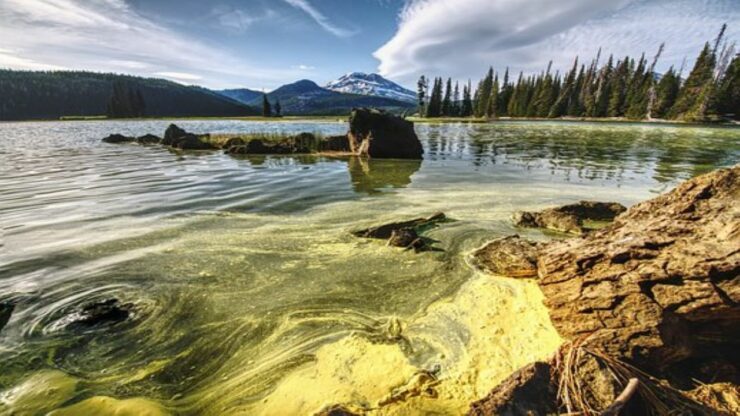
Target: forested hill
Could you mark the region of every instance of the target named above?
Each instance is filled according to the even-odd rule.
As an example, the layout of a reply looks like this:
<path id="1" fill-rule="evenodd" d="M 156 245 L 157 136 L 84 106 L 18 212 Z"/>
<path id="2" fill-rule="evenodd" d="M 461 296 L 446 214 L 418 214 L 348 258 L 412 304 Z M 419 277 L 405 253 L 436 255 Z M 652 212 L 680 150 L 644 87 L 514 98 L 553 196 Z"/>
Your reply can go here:
<path id="1" fill-rule="evenodd" d="M 220 116 L 243 116 L 258 114 L 255 109 L 203 88 L 192 86 L 184 86 L 167 80 L 101 73 L 60 71 L 44 72 L 0 70 L 0 120 L 56 119 L 66 116 L 93 116 L 132 117 L 136 116 L 157 117 Z"/>

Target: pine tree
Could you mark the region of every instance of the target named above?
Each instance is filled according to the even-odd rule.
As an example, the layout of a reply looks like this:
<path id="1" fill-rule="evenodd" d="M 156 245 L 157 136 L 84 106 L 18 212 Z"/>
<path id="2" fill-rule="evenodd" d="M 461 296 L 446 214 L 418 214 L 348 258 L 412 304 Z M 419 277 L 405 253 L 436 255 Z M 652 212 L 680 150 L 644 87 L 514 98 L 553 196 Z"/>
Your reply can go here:
<path id="1" fill-rule="evenodd" d="M 472 87 L 471 82 L 472 81 L 468 80 L 468 84 L 463 89 L 463 98 L 461 108 L 461 117 L 469 117 L 473 115 L 473 105 L 471 89 Z"/>
<path id="2" fill-rule="evenodd" d="M 446 117 L 450 116 L 452 112 L 452 87 L 451 78 L 448 78 L 441 107 L 441 114 Z"/>
<path id="3" fill-rule="evenodd" d="M 706 87 L 712 82 L 715 58 L 708 42 L 707 42 L 699 55 L 693 68 L 680 90 L 675 104 L 669 114 L 669 118 L 691 119 L 694 117 L 700 103 L 700 98 Z"/>
<path id="4" fill-rule="evenodd" d="M 272 116 L 272 112 L 271 105 L 268 99 L 266 94 L 263 94 L 263 98 L 262 113 L 263 117 L 270 117 Z"/>
<path id="5" fill-rule="evenodd" d="M 275 117 L 282 117 L 282 108 L 279 99 L 276 99 L 276 101 L 273 108 L 274 108 L 274 111 Z"/>
<path id="6" fill-rule="evenodd" d="M 498 116 L 508 116 L 508 107 L 511 96 L 513 92 L 513 86 L 509 82 L 509 68 L 507 67 L 504 74 L 503 81 L 501 85 L 499 96 L 499 101 L 497 104 Z"/>
<path id="7" fill-rule="evenodd" d="M 460 87 L 459 83 L 455 80 L 455 88 L 452 94 L 452 114 L 449 114 L 455 117 L 460 117 Z"/>
<path id="8" fill-rule="evenodd" d="M 740 120 L 740 54 L 735 55 L 724 74 L 718 88 L 717 97 L 717 111 L 720 116 L 732 117 L 736 120 Z"/>
<path id="9" fill-rule="evenodd" d="M 622 61 L 618 62 L 611 81 L 610 83 L 611 97 L 610 95 L 607 111 L 607 115 L 610 117 L 622 117 L 624 114 L 624 106 L 626 94 L 626 90 L 629 74 L 630 60 L 628 56 Z"/>
<path id="10" fill-rule="evenodd" d="M 482 117 L 486 116 L 488 109 L 488 105 L 490 98 L 493 85 L 493 69 L 494 68 L 490 67 L 488 73 L 481 82 L 479 88 L 476 93 L 477 98 L 476 103 L 475 113 L 476 117 Z"/>
<path id="11" fill-rule="evenodd" d="M 428 79 L 422 74 L 417 83 L 417 102 L 419 115 L 423 117 L 426 115 L 426 104 L 429 86 Z"/>
<path id="12" fill-rule="evenodd" d="M 442 78 L 435 78 L 434 83 L 428 105 L 427 106 L 427 117 L 440 117 L 442 112 Z"/>
<path id="13" fill-rule="evenodd" d="M 650 116 L 656 118 L 666 118 L 668 112 L 674 104 L 680 88 L 680 80 L 677 74 L 672 67 L 662 76 L 655 89 L 655 104 L 652 109 Z"/>
<path id="14" fill-rule="evenodd" d="M 497 107 L 499 98 L 498 96 L 499 92 L 499 84 L 498 75 L 496 75 L 493 82 L 490 95 L 488 101 L 488 105 L 486 111 L 486 117 L 489 118 L 497 117 L 497 113 L 498 111 Z"/>

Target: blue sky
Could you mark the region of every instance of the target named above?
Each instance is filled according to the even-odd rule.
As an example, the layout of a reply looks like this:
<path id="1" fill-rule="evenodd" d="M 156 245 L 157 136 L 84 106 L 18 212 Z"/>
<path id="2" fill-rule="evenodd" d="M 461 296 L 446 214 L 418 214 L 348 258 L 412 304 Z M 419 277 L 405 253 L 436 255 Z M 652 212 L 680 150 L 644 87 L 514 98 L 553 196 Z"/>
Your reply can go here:
<path id="1" fill-rule="evenodd" d="M 606 53 L 639 55 L 643 51 L 652 56 L 662 41 L 667 45 L 658 70 L 680 65 L 685 57 L 690 65 L 703 43 L 713 38 L 723 22 L 729 23 L 729 40 L 740 39 L 740 0 L 222 0 L 208 1 L 166 0 L 0 0 L 0 67 L 37 70 L 80 69 L 154 76 L 215 88 L 245 87 L 268 90 L 304 77 L 323 84 L 349 71 L 378 72 L 411 88 L 420 74 L 477 80 L 489 64 L 502 71 L 507 65 L 514 71 L 541 71 L 551 59 L 556 69 L 568 69 L 575 55 L 592 58 L 601 45 Z"/>

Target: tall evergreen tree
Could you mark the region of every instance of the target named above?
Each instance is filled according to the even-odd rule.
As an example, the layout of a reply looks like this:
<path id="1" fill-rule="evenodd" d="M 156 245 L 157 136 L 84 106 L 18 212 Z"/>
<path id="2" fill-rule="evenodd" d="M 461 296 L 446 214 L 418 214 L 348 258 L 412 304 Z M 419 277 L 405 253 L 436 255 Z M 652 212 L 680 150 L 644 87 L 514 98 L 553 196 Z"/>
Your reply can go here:
<path id="1" fill-rule="evenodd" d="M 440 117 L 442 113 L 442 78 L 435 78 L 430 97 L 429 102 L 427 106 L 427 117 Z"/>
<path id="2" fill-rule="evenodd" d="M 488 105 L 486 111 L 486 117 L 489 118 L 497 117 L 498 112 L 497 105 L 498 105 L 499 85 L 498 75 L 496 75 L 493 82 L 490 95 L 488 101 Z"/>
<path id="3" fill-rule="evenodd" d="M 717 98 L 717 110 L 719 115 L 733 118 L 740 121 L 740 54 L 736 54 L 726 70 L 718 88 Z"/>
<path id="4" fill-rule="evenodd" d="M 666 118 L 669 110 L 673 107 L 680 88 L 680 79 L 672 66 L 661 78 L 655 88 L 655 103 L 652 109 L 650 116 L 654 118 Z"/>
<path id="5" fill-rule="evenodd" d="M 476 93 L 477 99 L 476 105 L 475 112 L 476 117 L 482 117 L 486 116 L 488 109 L 488 105 L 490 98 L 493 85 L 493 69 L 494 68 L 490 67 L 487 74 L 481 82 L 479 88 Z"/>
<path id="6" fill-rule="evenodd" d="M 441 107 L 441 114 L 446 117 L 452 115 L 452 87 L 451 78 L 448 78 L 446 85 Z"/>
<path id="7" fill-rule="evenodd" d="M 461 100 L 459 87 L 459 83 L 456 81 L 454 88 L 452 100 L 452 116 L 458 117 L 460 116 L 461 106 Z"/>
<path id="8" fill-rule="evenodd" d="M 627 84 L 629 77 L 630 60 L 627 56 L 623 61 L 619 61 L 613 74 L 610 84 L 611 95 L 609 99 L 607 114 L 610 117 L 620 117 L 624 116 L 624 105 L 625 101 Z"/>
<path id="9" fill-rule="evenodd" d="M 713 80 L 713 74 L 715 62 L 715 58 L 708 42 L 707 42 L 698 57 L 692 70 L 681 88 L 675 104 L 668 115 L 671 118 L 692 119 L 698 115 L 696 113 L 699 108 L 704 90 L 709 87 Z"/>
<path id="10" fill-rule="evenodd" d="M 282 117 L 282 107 L 278 98 L 276 101 L 273 108 L 274 108 L 274 113 L 276 117 Z"/>
<path id="11" fill-rule="evenodd" d="M 429 85 L 428 79 L 423 75 L 421 75 L 417 83 L 417 103 L 419 115 L 423 117 L 426 115 L 426 108 L 427 100 Z"/>
<path id="12" fill-rule="evenodd" d="M 263 94 L 263 96 L 262 113 L 263 117 L 271 117 L 272 115 L 272 110 L 271 105 L 268 99 L 266 94 Z"/>
<path id="13" fill-rule="evenodd" d="M 469 117 L 473 115 L 473 104 L 471 88 L 472 88 L 471 82 L 472 81 L 468 80 L 468 84 L 463 88 L 463 96 L 461 108 L 461 117 Z"/>
<path id="14" fill-rule="evenodd" d="M 509 81 L 509 68 L 507 67 L 505 71 L 502 83 L 500 87 L 499 97 L 499 101 L 496 106 L 499 116 L 508 116 L 508 105 L 512 95 L 513 91 L 513 87 Z"/>

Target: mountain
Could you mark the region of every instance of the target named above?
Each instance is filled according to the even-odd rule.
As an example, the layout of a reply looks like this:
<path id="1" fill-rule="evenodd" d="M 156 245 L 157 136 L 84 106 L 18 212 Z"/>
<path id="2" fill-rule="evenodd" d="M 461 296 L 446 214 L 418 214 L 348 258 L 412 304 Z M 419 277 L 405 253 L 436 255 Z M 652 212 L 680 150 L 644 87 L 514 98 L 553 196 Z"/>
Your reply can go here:
<path id="1" fill-rule="evenodd" d="M 377 74 L 367 74 L 358 72 L 354 72 L 342 76 L 338 79 L 327 84 L 325 88 L 337 92 L 389 98 L 411 103 L 415 103 L 417 98 L 415 93 Z"/>
<path id="2" fill-rule="evenodd" d="M 267 94 L 269 100 L 273 103 L 279 99 L 284 115 L 346 115 L 355 107 L 374 107 L 396 112 L 403 111 L 413 107 L 412 103 L 389 98 L 354 94 L 347 94 L 326 89 L 309 80 L 301 80 L 294 83 L 284 85 Z M 253 106 L 261 105 L 263 99 L 259 97 L 247 103 Z"/>
<path id="3" fill-rule="evenodd" d="M 257 91 L 244 88 L 238 89 L 232 89 L 218 90 L 214 92 L 232 99 L 241 103 L 246 104 L 252 101 L 257 98 L 262 96 L 262 92 Z"/>
<path id="4" fill-rule="evenodd" d="M 257 110 L 201 87 L 181 85 L 167 80 L 152 78 L 145 78 L 123 75 L 86 72 L 59 71 L 47 72 L 0 70 L 0 120 L 55 119 L 65 116 L 92 116 L 105 115 L 113 92 L 113 84 L 124 84 L 129 91 L 138 91 L 144 100 L 145 116 L 156 117 L 226 116 L 245 116 L 258 114 Z"/>

